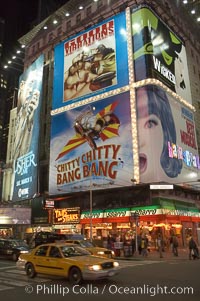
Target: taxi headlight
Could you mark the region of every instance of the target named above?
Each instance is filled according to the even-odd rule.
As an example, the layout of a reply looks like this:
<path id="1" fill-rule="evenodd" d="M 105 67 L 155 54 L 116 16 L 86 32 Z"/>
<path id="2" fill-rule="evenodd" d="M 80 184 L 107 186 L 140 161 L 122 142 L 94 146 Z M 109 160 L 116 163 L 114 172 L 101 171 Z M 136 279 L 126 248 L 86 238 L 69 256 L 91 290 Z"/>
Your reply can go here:
<path id="1" fill-rule="evenodd" d="M 88 266 L 88 269 L 92 271 L 98 271 L 102 269 L 103 268 L 99 265 L 90 265 L 92 266 Z"/>
<path id="2" fill-rule="evenodd" d="M 104 251 L 98 251 L 97 254 L 100 255 L 104 255 Z"/>
<path id="3" fill-rule="evenodd" d="M 111 253 L 114 257 L 115 253 L 114 250 L 113 252 L 112 250 Z"/>
<path id="4" fill-rule="evenodd" d="M 115 267 L 119 267 L 119 263 L 118 262 L 114 262 L 113 265 Z"/>
<path id="5" fill-rule="evenodd" d="M 20 255 L 21 254 L 29 253 L 29 251 L 20 251 Z"/>

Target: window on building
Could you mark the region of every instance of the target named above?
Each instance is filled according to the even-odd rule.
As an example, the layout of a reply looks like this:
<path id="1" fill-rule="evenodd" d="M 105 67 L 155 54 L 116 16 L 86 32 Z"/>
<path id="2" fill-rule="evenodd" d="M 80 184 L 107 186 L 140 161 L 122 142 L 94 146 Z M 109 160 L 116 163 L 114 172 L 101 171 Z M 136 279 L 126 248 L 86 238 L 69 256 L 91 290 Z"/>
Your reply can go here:
<path id="1" fill-rule="evenodd" d="M 86 12 L 86 16 L 90 16 L 92 12 L 92 7 L 90 5 L 88 8 L 87 6 Z"/>
<path id="2" fill-rule="evenodd" d="M 78 26 L 81 21 L 81 14 L 78 14 L 76 17 L 76 23 Z"/>
<path id="3" fill-rule="evenodd" d="M 61 26 L 57 28 L 57 36 L 62 35 L 62 26 Z"/>
<path id="4" fill-rule="evenodd" d="M 35 52 L 35 45 L 33 45 L 32 48 L 32 54 L 36 53 Z"/>
<path id="5" fill-rule="evenodd" d="M 100 0 L 97 2 L 97 6 L 98 8 L 102 6 L 103 6 L 103 4 L 102 0 Z"/>
<path id="6" fill-rule="evenodd" d="M 71 20 L 69 20 L 68 22 L 67 20 L 66 26 L 66 30 L 69 31 L 71 30 L 72 25 L 71 24 Z"/>
<path id="7" fill-rule="evenodd" d="M 36 45 L 36 51 L 38 51 L 40 47 L 40 40 Z"/>
<path id="8" fill-rule="evenodd" d="M 196 68 L 194 64 L 193 66 L 193 71 L 195 75 L 196 73 Z"/>

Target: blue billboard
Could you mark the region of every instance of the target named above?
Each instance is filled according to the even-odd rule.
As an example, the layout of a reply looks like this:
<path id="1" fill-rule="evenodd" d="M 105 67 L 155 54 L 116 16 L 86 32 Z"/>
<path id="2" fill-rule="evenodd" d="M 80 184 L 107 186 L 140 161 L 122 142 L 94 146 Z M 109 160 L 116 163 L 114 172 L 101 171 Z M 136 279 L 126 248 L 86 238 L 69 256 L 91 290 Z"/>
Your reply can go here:
<path id="1" fill-rule="evenodd" d="M 80 106 L 74 109 L 58 114 L 52 116 L 49 177 L 49 194 L 58 194 L 85 191 L 89 189 L 95 190 L 128 186 L 131 184 L 131 177 L 133 169 L 133 153 L 130 105 L 130 93 L 126 92 L 86 105 Z"/>
<path id="2" fill-rule="evenodd" d="M 38 145 L 40 126 L 40 119 L 42 86 L 44 58 L 42 54 L 20 77 L 19 81 L 18 100 L 16 118 L 16 122 L 13 149 L 13 171 L 11 183 L 11 189 L 10 196 L 13 201 L 17 201 L 30 198 L 37 192 L 38 162 Z"/>
<path id="3" fill-rule="evenodd" d="M 121 13 L 79 34 L 57 45 L 54 52 L 55 55 L 53 95 L 53 100 L 52 109 L 56 109 L 65 106 L 70 103 L 115 89 L 124 86 L 128 84 L 128 70 L 127 47 L 127 37 L 125 13 Z"/>

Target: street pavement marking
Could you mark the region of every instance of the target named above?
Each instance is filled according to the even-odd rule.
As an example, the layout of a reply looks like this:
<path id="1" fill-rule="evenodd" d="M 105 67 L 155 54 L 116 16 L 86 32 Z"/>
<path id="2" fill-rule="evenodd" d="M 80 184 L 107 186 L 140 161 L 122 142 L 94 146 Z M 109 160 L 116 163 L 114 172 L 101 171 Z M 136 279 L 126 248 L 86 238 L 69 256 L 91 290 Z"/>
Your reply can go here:
<path id="1" fill-rule="evenodd" d="M 149 261 L 145 260 L 146 261 L 140 261 L 124 260 L 118 260 L 119 263 L 121 268 L 131 267 L 140 266 L 148 265 L 150 264 L 161 263 L 161 261 L 151 261 L 153 260 Z"/>
<path id="2" fill-rule="evenodd" d="M 9 277 L 8 276 L 10 277 L 9 273 L 15 277 L 15 276 L 20 275 L 20 279 L 22 279 L 28 282 L 37 282 L 35 283 L 40 282 L 46 282 L 51 280 L 52 279 L 47 279 L 42 277 L 41 278 L 39 274 L 36 278 L 29 279 L 26 274 L 25 271 L 19 270 L 8 270 L 10 271 L 5 271 L 7 272 L 3 275 L 8 274 L 5 276 Z M 1 271 L 0 274 L 1 276 Z"/>
<path id="3" fill-rule="evenodd" d="M 3 291 L 16 288 L 17 287 L 24 287 L 27 285 L 39 283 L 48 282 L 52 280 L 53 279 L 48 279 L 37 277 L 33 279 L 29 279 L 26 275 L 25 271 L 23 271 L 15 269 L 11 269 L 7 270 L 3 271 L 5 272 L 0 272 L 0 291 Z M 18 279 L 19 277 L 19 281 Z"/>
<path id="4" fill-rule="evenodd" d="M 48 276 L 48 280 L 47 278 L 43 278 L 40 274 L 36 277 L 33 279 L 29 279 L 26 275 L 25 271 L 21 270 L 18 269 L 13 266 L 6 266 L 8 267 L 0 268 L 0 270 L 4 269 L 4 271 L 0 271 L 0 291 L 3 291 L 13 289 L 17 287 L 23 287 L 27 285 L 27 284 L 31 284 L 44 282 L 48 282 L 52 281 L 55 277 Z M 161 263 L 161 261 L 140 261 L 122 260 L 118 260 L 122 269 L 128 267 L 141 266 L 150 264 Z"/>
<path id="5" fill-rule="evenodd" d="M 6 285 L 0 285 L 0 291 L 12 289 L 14 289 L 14 287 L 4 286 Z"/>
<path id="6" fill-rule="evenodd" d="M 0 267 L 0 270 L 11 269 L 15 268 L 12 266 L 8 266 L 6 267 Z"/>
<path id="7" fill-rule="evenodd" d="M 21 281 L 19 281 L 12 278 L 11 280 L 11 278 L 7 278 L 7 279 L 3 276 L 0 275 L 0 284 L 5 284 L 17 286 L 22 287 L 27 285 L 27 280 L 26 282 L 24 281 L 19 280 Z"/>

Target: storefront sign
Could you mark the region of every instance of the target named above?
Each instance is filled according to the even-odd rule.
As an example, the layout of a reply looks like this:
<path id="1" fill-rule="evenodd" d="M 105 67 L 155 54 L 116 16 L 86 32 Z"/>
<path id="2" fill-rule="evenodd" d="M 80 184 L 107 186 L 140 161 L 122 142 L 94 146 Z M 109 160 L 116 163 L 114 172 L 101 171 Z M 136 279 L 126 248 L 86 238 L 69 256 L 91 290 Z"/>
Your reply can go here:
<path id="1" fill-rule="evenodd" d="M 200 212 L 190 211 L 178 209 L 172 210 L 166 209 L 162 209 L 164 215 L 165 214 L 170 215 L 182 216 L 195 217 L 199 217 L 200 219 Z"/>
<path id="2" fill-rule="evenodd" d="M 54 209 L 53 212 L 53 224 L 68 224 L 79 223 L 80 221 L 80 208 L 64 208 L 60 209 Z"/>
<path id="3" fill-rule="evenodd" d="M 92 218 L 94 219 L 99 218 L 103 218 L 103 211 L 99 211 L 97 212 L 92 212 Z M 86 219 L 90 218 L 90 212 L 83 212 L 81 215 L 81 219 Z"/>
<path id="4" fill-rule="evenodd" d="M 147 207 L 139 207 L 131 208 L 131 209 L 130 213 L 132 217 L 135 213 L 136 214 L 140 216 L 149 215 L 154 215 L 163 214 L 161 209 L 157 206 L 151 206 Z"/>
<path id="5" fill-rule="evenodd" d="M 155 184 L 157 185 L 150 185 L 150 189 L 152 190 L 156 189 L 155 190 L 159 189 L 157 190 L 168 189 L 174 189 L 174 185 L 159 185 Z"/>
<path id="6" fill-rule="evenodd" d="M 123 217 L 130 216 L 130 211 L 128 210 L 123 210 L 123 209 L 120 211 L 114 211 L 104 212 L 104 218 L 108 218 L 119 217 Z"/>
<path id="7" fill-rule="evenodd" d="M 54 200 L 47 199 L 45 200 L 44 201 L 44 208 L 46 209 L 50 209 L 54 208 Z"/>

